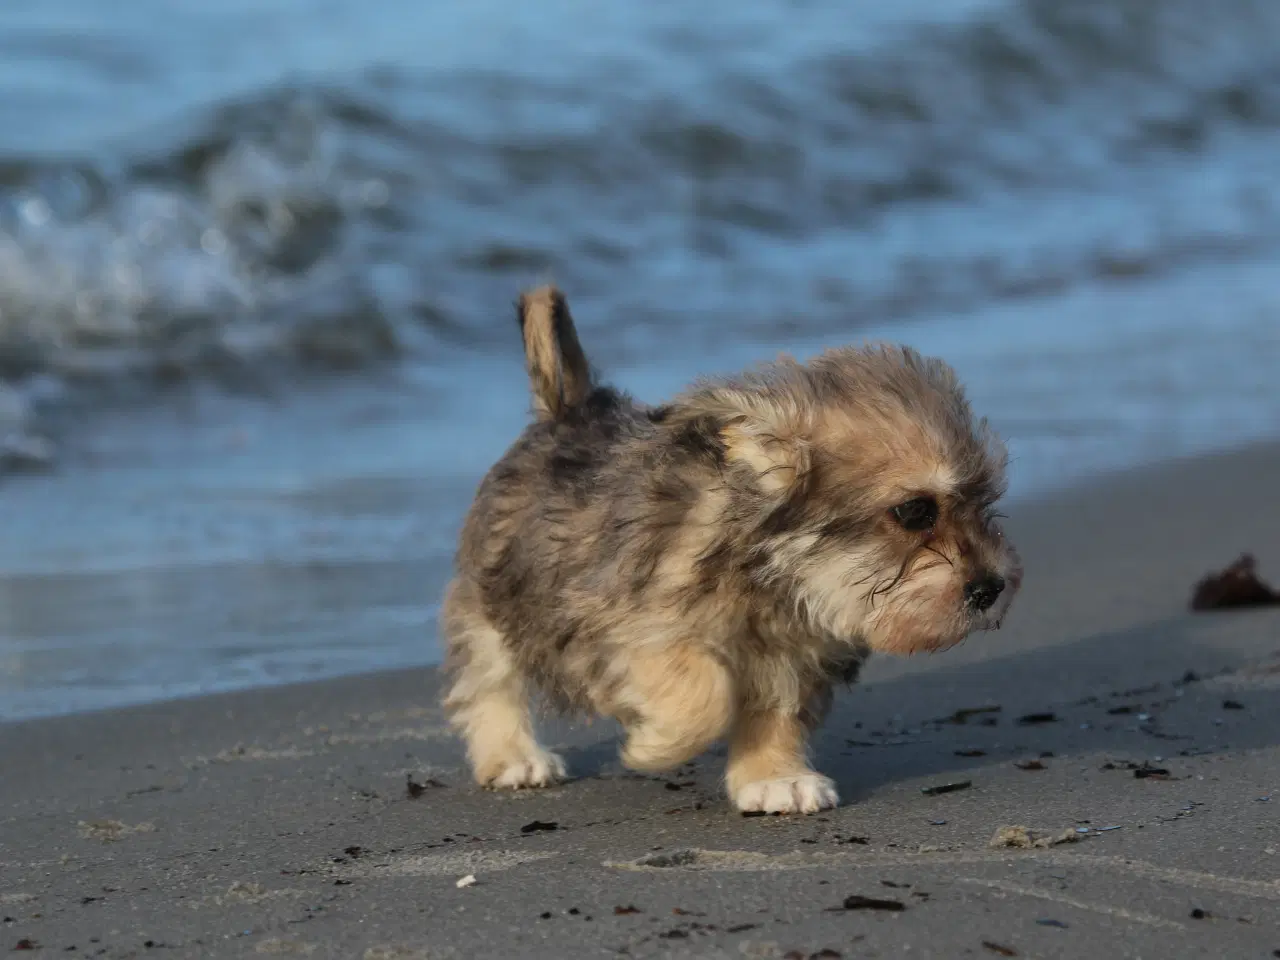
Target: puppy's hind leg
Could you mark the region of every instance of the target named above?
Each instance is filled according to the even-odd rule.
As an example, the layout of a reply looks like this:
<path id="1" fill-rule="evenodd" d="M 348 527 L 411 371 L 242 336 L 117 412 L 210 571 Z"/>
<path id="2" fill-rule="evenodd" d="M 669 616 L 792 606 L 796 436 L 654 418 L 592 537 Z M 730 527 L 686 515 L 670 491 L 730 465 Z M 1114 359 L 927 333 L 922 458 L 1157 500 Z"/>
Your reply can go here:
<path id="1" fill-rule="evenodd" d="M 562 758 L 540 746 L 535 739 L 525 683 L 500 634 L 469 601 L 467 585 L 456 581 L 449 588 L 443 608 L 442 622 L 448 649 L 446 665 L 451 681 L 444 705 L 452 724 L 466 741 L 468 759 L 477 782 L 486 787 L 514 789 L 545 786 L 564 779 L 566 770 Z"/>
<path id="2" fill-rule="evenodd" d="M 623 763 L 631 769 L 649 772 L 668 770 L 699 755 L 726 732 L 732 722 L 735 710 L 734 686 L 728 670 L 709 654 L 691 647 L 675 647 L 642 651 L 632 655 L 627 680 L 612 711 L 622 719 L 627 730 L 627 740 L 622 752 Z"/>

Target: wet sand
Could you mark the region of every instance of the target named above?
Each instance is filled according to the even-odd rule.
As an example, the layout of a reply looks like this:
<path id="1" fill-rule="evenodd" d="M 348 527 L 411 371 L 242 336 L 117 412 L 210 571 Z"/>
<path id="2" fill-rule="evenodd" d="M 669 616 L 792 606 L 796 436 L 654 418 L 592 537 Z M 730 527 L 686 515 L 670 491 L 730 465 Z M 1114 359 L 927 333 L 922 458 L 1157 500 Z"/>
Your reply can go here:
<path id="1" fill-rule="evenodd" d="M 1025 591 L 1004 629 L 932 659 L 875 662 L 865 683 L 842 697 L 816 748 L 820 767 L 838 779 L 846 805 L 813 818 L 743 818 L 730 812 L 718 787 L 723 758 L 717 754 L 664 778 L 637 777 L 618 768 L 611 726 L 549 727 L 548 739 L 565 749 L 577 780 L 546 792 L 496 796 L 470 786 L 437 709 L 437 674 L 424 668 L 0 725 L 0 950 L 38 943 L 45 953 L 94 956 L 531 957 L 602 956 L 1269 957 L 1280 943 L 1280 610 L 1190 615 L 1186 605 L 1196 579 L 1251 549 L 1271 583 L 1280 582 L 1280 444 L 1125 473 L 1017 507 L 1011 526 L 1029 569 Z M 1026 849 L 989 846 L 999 827 L 1023 826 L 1051 841 L 1069 831 L 1073 841 Z"/>

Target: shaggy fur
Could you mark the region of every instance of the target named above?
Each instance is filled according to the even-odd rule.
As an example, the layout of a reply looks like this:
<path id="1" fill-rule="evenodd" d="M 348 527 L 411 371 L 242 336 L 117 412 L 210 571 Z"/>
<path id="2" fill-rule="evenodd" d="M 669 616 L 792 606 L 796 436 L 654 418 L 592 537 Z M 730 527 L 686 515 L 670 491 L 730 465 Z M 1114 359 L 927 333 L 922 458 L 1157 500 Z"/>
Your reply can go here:
<path id="1" fill-rule="evenodd" d="M 480 783 L 495 787 L 540 787 L 564 776 L 563 761 L 536 743 L 527 701 L 539 692 L 563 709 L 617 717 L 627 732 L 622 759 L 632 769 L 657 772 L 686 762 L 723 737 L 730 741 L 726 781 L 732 801 L 743 811 L 810 812 L 836 804 L 835 786 L 808 765 L 805 743 L 831 705 L 833 683 L 853 680 L 870 651 L 909 654 L 948 648 L 974 630 L 997 627 L 1022 579 L 1018 559 L 999 529 L 993 509 L 1004 488 L 1005 451 L 984 421 L 976 421 L 949 366 L 898 346 L 833 349 L 804 365 L 786 358 L 737 378 L 701 382 L 663 406 L 646 407 L 592 378 L 561 293 L 546 287 L 523 296 L 518 306 L 537 418 L 485 477 L 462 531 L 455 578 L 448 587 L 443 618 L 451 686 L 445 702 Z"/>

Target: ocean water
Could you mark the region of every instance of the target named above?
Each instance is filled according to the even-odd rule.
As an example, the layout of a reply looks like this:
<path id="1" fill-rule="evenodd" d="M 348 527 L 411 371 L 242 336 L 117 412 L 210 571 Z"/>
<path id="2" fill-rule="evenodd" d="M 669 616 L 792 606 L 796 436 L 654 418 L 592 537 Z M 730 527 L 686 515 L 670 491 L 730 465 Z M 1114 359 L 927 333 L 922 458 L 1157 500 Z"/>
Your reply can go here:
<path id="1" fill-rule="evenodd" d="M 1280 4 L 1260 1 L 1116 0 L 914 0 L 894 4 L 808 0 L 630 4 L 312 0 L 139 0 L 115 9 L 85 0 L 0 5 L 0 462 L 13 469 L 0 483 L 0 718 L 39 715 L 434 660 L 434 612 L 457 525 L 477 478 L 520 427 L 526 402 L 510 302 L 521 287 L 551 277 L 567 289 L 592 359 L 644 399 L 657 399 L 695 375 L 865 337 L 904 340 L 952 360 L 1012 447 L 1014 496 L 1026 496 L 1108 470 L 1276 435 L 1280 414 Z"/>

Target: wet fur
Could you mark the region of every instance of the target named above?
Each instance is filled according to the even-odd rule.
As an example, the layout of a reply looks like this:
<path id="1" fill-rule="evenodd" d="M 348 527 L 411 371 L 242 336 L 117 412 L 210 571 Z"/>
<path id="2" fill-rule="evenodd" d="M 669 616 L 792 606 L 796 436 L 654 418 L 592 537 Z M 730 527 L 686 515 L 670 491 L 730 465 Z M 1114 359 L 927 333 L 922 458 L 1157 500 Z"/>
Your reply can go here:
<path id="1" fill-rule="evenodd" d="M 646 407 L 592 378 L 562 295 L 547 287 L 522 297 L 518 308 L 537 417 L 486 476 L 465 522 L 443 616 L 451 684 L 445 706 L 466 740 L 476 779 L 490 786 L 539 786 L 564 776 L 563 763 L 535 742 L 527 702 L 537 692 L 565 711 L 614 716 L 628 732 L 622 760 L 634 769 L 659 771 L 689 760 L 721 738 L 729 738 L 728 788 L 738 808 L 806 813 L 836 803 L 834 787 L 805 760 L 806 739 L 830 709 L 834 683 L 852 681 L 873 649 L 902 654 L 944 649 L 974 630 L 997 626 L 1022 578 L 1017 557 L 1000 532 L 993 509 L 1004 489 L 1005 452 L 984 421 L 975 421 L 951 368 L 904 347 L 833 349 L 804 365 L 786 358 L 740 377 L 702 382 L 662 406 Z M 893 506 L 919 494 L 937 497 L 939 520 L 925 533 L 905 531 L 891 516 Z M 998 572 L 1009 584 L 997 603 L 986 612 L 966 608 L 963 585 L 986 572 Z"/>

